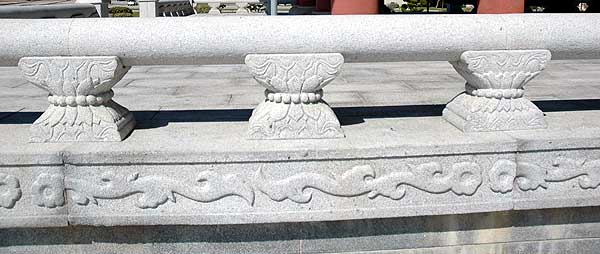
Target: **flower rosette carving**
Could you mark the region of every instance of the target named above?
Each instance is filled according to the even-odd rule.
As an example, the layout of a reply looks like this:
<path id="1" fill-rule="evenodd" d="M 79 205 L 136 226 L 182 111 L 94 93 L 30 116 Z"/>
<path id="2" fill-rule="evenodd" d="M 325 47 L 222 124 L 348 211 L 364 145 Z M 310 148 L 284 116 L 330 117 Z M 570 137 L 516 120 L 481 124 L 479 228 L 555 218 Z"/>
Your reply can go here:
<path id="1" fill-rule="evenodd" d="M 65 202 L 64 193 L 64 178 L 62 174 L 57 174 L 41 173 L 36 179 L 32 185 L 33 199 L 34 204 L 43 207 L 49 208 L 53 208 L 63 206 Z"/>
<path id="2" fill-rule="evenodd" d="M 20 199 L 22 194 L 19 181 L 17 178 L 11 175 L 0 173 L 0 207 L 9 208 L 13 208 L 18 200 Z"/>
<path id="3" fill-rule="evenodd" d="M 250 120 L 250 138 L 328 138 L 343 137 L 339 122 L 331 109 L 322 99 L 322 88 L 335 79 L 344 61 L 342 54 L 292 54 L 288 55 L 247 55 L 246 63 L 257 82 L 267 88 L 265 92 L 266 100 L 255 109 Z"/>
<path id="4" fill-rule="evenodd" d="M 496 161 L 492 167 L 488 172 L 489 179 L 490 183 L 490 189 L 495 192 L 503 193 L 507 193 L 512 191 L 517 171 L 517 167 L 516 163 L 510 160 L 502 159 L 497 161 Z"/>

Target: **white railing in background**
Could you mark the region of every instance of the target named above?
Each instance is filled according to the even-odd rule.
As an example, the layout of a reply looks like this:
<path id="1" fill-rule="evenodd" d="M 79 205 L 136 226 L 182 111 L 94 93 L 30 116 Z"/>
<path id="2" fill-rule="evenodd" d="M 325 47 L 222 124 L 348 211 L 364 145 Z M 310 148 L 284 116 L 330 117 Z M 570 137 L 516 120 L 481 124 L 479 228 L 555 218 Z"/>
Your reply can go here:
<path id="1" fill-rule="evenodd" d="M 138 0 L 139 6 L 140 17 L 172 17 L 187 16 L 195 14 L 195 12 L 190 1 L 182 0 Z"/>
<path id="2" fill-rule="evenodd" d="M 250 3 L 260 3 L 260 1 L 258 0 L 194 0 L 195 4 L 204 3 L 209 5 L 211 9 L 210 8 L 209 14 L 221 14 L 221 10 L 219 8 L 221 4 L 235 4 L 238 8 L 236 11 L 237 14 L 246 14 L 251 12 L 247 8 Z"/>
<path id="3" fill-rule="evenodd" d="M 108 17 L 109 15 L 109 8 L 108 6 L 110 2 L 110 0 L 76 0 L 76 3 L 80 3 L 91 4 L 95 7 L 100 17 Z"/>
<path id="4" fill-rule="evenodd" d="M 182 0 L 161 0 L 158 4 L 158 12 L 159 16 L 168 17 L 188 16 L 195 14 L 195 12 L 190 1 Z"/>

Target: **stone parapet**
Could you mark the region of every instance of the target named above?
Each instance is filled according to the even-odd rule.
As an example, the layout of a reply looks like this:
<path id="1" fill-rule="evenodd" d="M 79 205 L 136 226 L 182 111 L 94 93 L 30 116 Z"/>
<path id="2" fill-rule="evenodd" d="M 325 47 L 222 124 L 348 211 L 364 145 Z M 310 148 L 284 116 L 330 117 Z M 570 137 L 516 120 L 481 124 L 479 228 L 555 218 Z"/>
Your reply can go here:
<path id="1" fill-rule="evenodd" d="M 88 143 L 46 144 L 27 143 L 27 133 L 18 125 L 0 125 L 1 160 L 0 226 L 5 228 L 16 227 L 63 227 L 77 225 L 121 226 L 126 225 L 171 225 L 240 224 L 327 221 L 460 214 L 600 205 L 598 188 L 600 181 L 595 169 L 600 159 L 600 135 L 597 111 L 548 113 L 549 130 L 529 130 L 500 133 L 464 133 L 450 125 L 441 124 L 441 117 L 428 117 L 404 119 L 370 119 L 365 124 L 346 126 L 346 139 L 307 140 L 247 140 L 243 134 L 247 124 L 218 122 L 174 124 L 161 128 L 139 130 L 124 142 L 93 145 Z"/>

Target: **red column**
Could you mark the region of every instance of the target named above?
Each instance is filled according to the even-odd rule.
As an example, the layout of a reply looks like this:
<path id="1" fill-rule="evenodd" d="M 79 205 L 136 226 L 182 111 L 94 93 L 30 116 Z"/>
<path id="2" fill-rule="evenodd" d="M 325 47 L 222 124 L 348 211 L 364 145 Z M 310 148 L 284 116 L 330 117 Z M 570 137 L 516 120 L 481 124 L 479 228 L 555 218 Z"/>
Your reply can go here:
<path id="1" fill-rule="evenodd" d="M 524 0 L 480 0 L 478 5 L 477 10 L 479 14 L 490 14 L 513 13 L 524 13 Z"/>
<path id="2" fill-rule="evenodd" d="M 297 0 L 297 4 L 301 6 L 314 6 L 315 4 L 315 0 Z"/>
<path id="3" fill-rule="evenodd" d="M 316 0 L 316 9 L 314 9 L 318 12 L 330 12 L 331 10 L 331 0 Z"/>
<path id="4" fill-rule="evenodd" d="M 337 15 L 358 14 L 378 14 L 379 12 L 378 0 L 332 0 L 332 15 Z"/>

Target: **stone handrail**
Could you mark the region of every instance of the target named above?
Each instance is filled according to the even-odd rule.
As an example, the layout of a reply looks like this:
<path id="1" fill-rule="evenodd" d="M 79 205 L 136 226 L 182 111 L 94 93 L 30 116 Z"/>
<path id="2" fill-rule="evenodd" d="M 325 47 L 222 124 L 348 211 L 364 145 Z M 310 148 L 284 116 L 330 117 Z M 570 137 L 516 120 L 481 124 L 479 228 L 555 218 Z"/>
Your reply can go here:
<path id="1" fill-rule="evenodd" d="M 239 8 L 236 10 L 236 14 L 246 14 L 250 12 L 247 8 L 249 3 L 257 3 L 261 2 L 258 0 L 194 0 L 195 5 L 196 4 L 200 3 L 204 3 L 208 4 L 211 8 L 208 14 L 221 14 L 219 7 L 222 4 L 234 4 Z"/>
<path id="2" fill-rule="evenodd" d="M 99 17 L 98 13 L 94 5 L 90 4 L 77 3 L 75 4 L 66 4 L 46 5 L 24 6 L 4 6 L 0 7 L 0 18 L 21 19 L 59 18 L 80 18 Z"/>
<path id="3" fill-rule="evenodd" d="M 0 66 L 15 66 L 23 56 L 118 56 L 125 66 L 141 65 L 186 64 L 242 64 L 245 56 L 252 53 L 262 54 L 325 53 L 342 53 L 346 62 L 417 61 L 458 61 L 463 52 L 471 50 L 506 50 L 547 49 L 551 51 L 554 59 L 581 59 L 600 58 L 600 26 L 600 14 L 555 14 L 525 15 L 450 15 L 418 16 L 345 16 L 293 17 L 265 17 L 261 16 L 213 17 L 200 21 L 193 19 L 171 20 L 153 19 L 2 20 L 0 28 Z M 429 29 L 407 29 L 407 27 L 417 27 L 428 23 Z M 137 34 L 123 38 L 122 34 Z M 226 33 L 215 33 L 215 31 L 229 31 Z"/>

